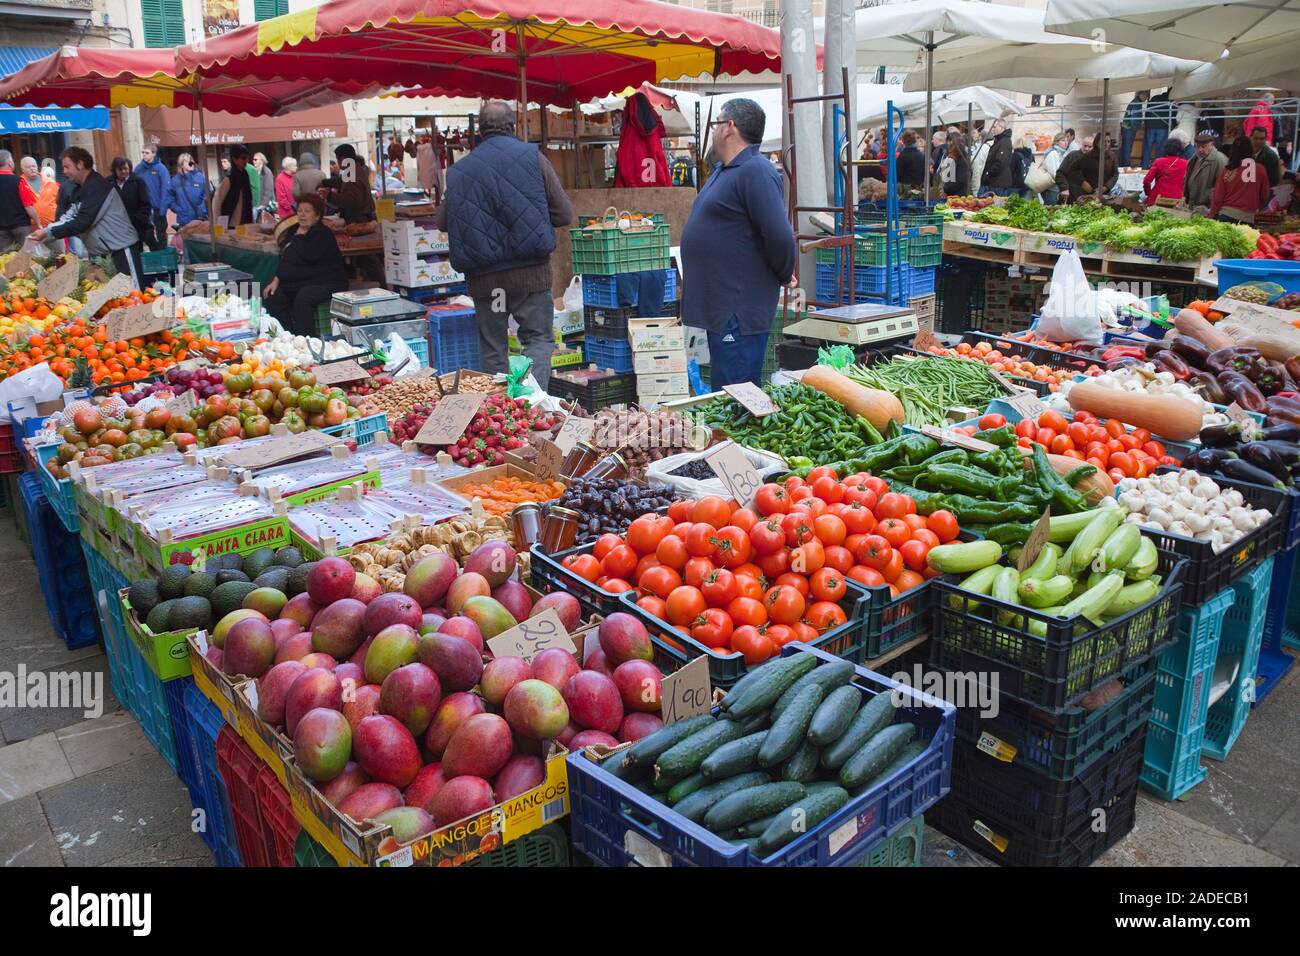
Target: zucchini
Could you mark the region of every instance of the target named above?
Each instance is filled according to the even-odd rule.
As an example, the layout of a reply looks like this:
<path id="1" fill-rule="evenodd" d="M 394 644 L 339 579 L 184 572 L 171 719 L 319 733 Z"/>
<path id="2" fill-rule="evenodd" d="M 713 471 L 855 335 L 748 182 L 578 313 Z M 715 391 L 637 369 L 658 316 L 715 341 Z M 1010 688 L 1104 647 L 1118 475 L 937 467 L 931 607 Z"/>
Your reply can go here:
<path id="1" fill-rule="evenodd" d="M 1046 578 L 1034 578 L 1022 579 L 1017 592 L 1019 599 L 1026 606 L 1038 609 L 1052 606 L 1068 599 L 1074 587 L 1074 580 L 1067 575 L 1062 574 Z"/>
<path id="2" fill-rule="evenodd" d="M 699 770 L 705 758 L 724 744 L 742 737 L 745 732 L 740 723 L 724 720 L 716 720 L 709 726 L 686 738 L 659 755 L 654 764 L 654 780 L 660 789 L 667 790 L 675 783 Z"/>
<path id="3" fill-rule="evenodd" d="M 675 783 L 667 794 L 669 804 L 675 804 L 689 795 L 707 785 L 710 781 L 706 779 L 702 772 L 697 772 Z"/>
<path id="4" fill-rule="evenodd" d="M 1121 588 L 1113 600 L 1103 609 L 1103 617 L 1112 618 L 1120 616 L 1133 610 L 1139 606 L 1155 599 L 1160 590 L 1160 582 L 1155 578 L 1148 578 L 1129 584 Z"/>
<path id="5" fill-rule="evenodd" d="M 1076 615 L 1082 615 L 1094 624 L 1100 622 L 1104 612 L 1117 597 L 1124 586 L 1124 575 L 1121 571 L 1106 572 L 1102 581 L 1090 588 L 1081 595 L 1068 603 L 1060 612 L 1060 616 L 1067 618 Z"/>
<path id="6" fill-rule="evenodd" d="M 994 579 L 991 591 L 991 598 L 1015 606 L 1020 603 L 1017 595 L 1019 584 L 1019 575 L 1014 567 L 1002 567 Z M 1023 616 L 1015 614 L 1009 610 L 997 609 L 996 619 L 999 624 L 1007 625 L 1018 628 L 1023 626 Z"/>
<path id="7" fill-rule="evenodd" d="M 841 787 L 831 787 L 808 795 L 781 811 L 760 837 L 758 843 L 760 856 L 766 856 L 804 834 L 829 817 L 849 801 L 849 793 Z"/>
<path id="8" fill-rule="evenodd" d="M 958 589 L 974 594 L 989 595 L 994 581 L 998 575 L 1001 568 L 997 565 L 990 565 L 967 576 L 957 585 Z M 959 610 L 963 608 L 963 599 L 957 595 L 952 595 L 948 598 L 950 607 Z M 972 602 L 966 605 L 970 613 L 979 610 L 983 605 Z"/>
<path id="9" fill-rule="evenodd" d="M 814 654 L 795 654 L 786 659 L 791 663 L 782 669 L 774 672 L 763 680 L 753 682 L 747 685 L 742 695 L 728 710 L 728 716 L 733 719 L 742 720 L 757 715 L 771 707 L 791 685 L 818 665 L 819 660 Z"/>
<path id="10" fill-rule="evenodd" d="M 895 708 L 890 691 L 882 691 L 861 707 L 848 728 L 839 739 L 822 751 L 821 765 L 828 770 L 837 770 L 864 744 L 892 722 Z"/>
<path id="11" fill-rule="evenodd" d="M 1126 577 L 1131 581 L 1140 581 L 1150 577 L 1155 571 L 1158 565 L 1159 556 L 1155 542 L 1143 535 L 1134 554 L 1124 569 Z"/>
<path id="12" fill-rule="evenodd" d="M 931 549 L 928 555 L 929 565 L 940 572 L 947 573 L 969 573 L 997 563 L 1003 555 L 1003 548 L 999 543 L 985 539 L 965 543 L 940 545 Z"/>
<path id="13" fill-rule="evenodd" d="M 852 791 L 851 796 L 855 798 L 861 796 L 880 783 L 886 780 L 903 767 L 925 751 L 928 743 L 921 741 L 914 741 L 909 744 L 885 767 L 873 777 L 856 789 Z"/>
<path id="14" fill-rule="evenodd" d="M 622 764 L 626 767 L 642 767 L 649 769 L 660 755 L 673 746 L 714 723 L 715 719 L 710 715 L 699 715 L 664 727 L 638 741 L 622 754 Z"/>
<path id="15" fill-rule="evenodd" d="M 808 783 L 816 772 L 821 750 L 822 749 L 805 739 L 792 756 L 781 767 L 781 779 L 804 783 Z"/>
<path id="16" fill-rule="evenodd" d="M 848 790 L 856 789 L 877 775 L 890 764 L 914 737 L 916 732 L 915 725 L 908 723 L 889 725 L 862 746 L 840 769 L 839 783 Z"/>
<path id="17" fill-rule="evenodd" d="M 708 780 L 716 781 L 755 769 L 756 759 L 765 740 L 768 736 L 769 731 L 760 731 L 723 744 L 707 756 L 700 767 L 700 771 Z"/>
<path id="18" fill-rule="evenodd" d="M 1092 519 L 1083 530 L 1078 533 L 1059 562 L 1059 571 L 1077 575 L 1089 568 L 1108 537 L 1120 524 L 1123 519 L 1123 509 L 1117 506 L 1100 508 L 1096 510 Z"/>
<path id="19" fill-rule="evenodd" d="M 1099 508 L 1065 515 L 1052 516 L 1049 520 L 1049 542 L 1058 544 L 1071 541 L 1087 526 L 1096 515 Z"/>
<path id="20" fill-rule="evenodd" d="M 818 707 L 808 727 L 807 740 L 818 747 L 823 747 L 837 740 L 848 728 L 862 703 L 862 695 L 856 687 L 844 686 L 833 690 Z"/>
<path id="21" fill-rule="evenodd" d="M 750 772 L 713 783 L 689 795 L 672 807 L 674 811 L 689 820 L 698 823 L 713 805 L 722 799 L 741 790 L 758 786 L 770 782 L 769 774 L 761 772 Z"/>
<path id="22" fill-rule="evenodd" d="M 824 687 L 828 694 L 836 688 L 847 684 L 852 678 L 855 672 L 855 668 L 851 661 L 839 660 L 823 663 L 802 677 L 785 692 L 771 709 L 771 718 L 774 723 L 802 689 L 811 684 L 818 684 Z"/>
<path id="23" fill-rule="evenodd" d="M 1106 538 L 1092 566 L 1094 570 L 1105 572 L 1112 570 L 1125 568 L 1136 553 L 1142 538 L 1141 532 L 1135 523 L 1123 523 Z"/>
<path id="24" fill-rule="evenodd" d="M 1021 584 L 1032 578 L 1047 580 L 1056 574 L 1057 563 L 1062 553 L 1061 547 L 1046 541 L 1034 562 L 1019 574 Z"/>
<path id="25" fill-rule="evenodd" d="M 807 792 L 801 783 L 784 781 L 745 788 L 732 793 L 718 801 L 707 811 L 702 822 L 707 829 L 716 833 L 737 827 L 744 823 L 776 813 L 804 798 Z"/>
<path id="26" fill-rule="evenodd" d="M 818 707 L 823 701 L 826 691 L 821 685 L 813 684 L 804 688 L 778 719 L 774 722 L 757 754 L 757 763 L 763 767 L 770 767 L 781 763 L 794 754 L 806 737 L 810 723 Z"/>

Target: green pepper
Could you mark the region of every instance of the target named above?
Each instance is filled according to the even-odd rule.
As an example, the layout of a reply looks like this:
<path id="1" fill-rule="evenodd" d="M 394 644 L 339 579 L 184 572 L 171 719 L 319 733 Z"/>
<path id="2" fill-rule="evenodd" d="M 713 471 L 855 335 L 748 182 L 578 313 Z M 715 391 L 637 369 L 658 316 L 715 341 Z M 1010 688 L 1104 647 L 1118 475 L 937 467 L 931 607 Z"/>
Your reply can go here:
<path id="1" fill-rule="evenodd" d="M 1010 447 L 1016 444 L 1017 438 L 1012 425 L 1005 425 L 998 428 L 977 431 L 972 437 L 979 440 L 985 441 L 1003 448 Z"/>
<path id="2" fill-rule="evenodd" d="M 920 476 L 924 475 L 928 466 L 927 464 L 921 464 L 919 465 L 911 465 L 901 466 L 888 470 L 883 473 L 883 477 L 890 478 L 906 482 L 913 482 Z"/>
<path id="3" fill-rule="evenodd" d="M 901 427 L 897 420 L 891 419 L 887 428 L 886 439 L 893 439 L 901 436 L 903 432 Z"/>
<path id="4" fill-rule="evenodd" d="M 871 421 L 863 416 L 857 415 L 855 421 L 856 426 L 866 439 L 869 445 L 876 445 L 885 441 Z"/>
<path id="5" fill-rule="evenodd" d="M 1095 473 L 1097 470 L 1096 466 L 1090 464 L 1086 464 L 1075 468 L 1064 477 L 1064 481 L 1069 487 L 1074 488 L 1079 482 Z"/>
<path id="6" fill-rule="evenodd" d="M 1034 465 L 1040 486 L 1050 493 L 1054 502 L 1066 513 L 1075 513 L 1087 510 L 1088 506 L 1085 496 L 1071 487 L 1055 472 L 1047 458 L 1046 453 L 1040 444 L 1034 443 L 1032 451 Z"/>
<path id="7" fill-rule="evenodd" d="M 1001 450 L 994 452 L 983 452 L 971 454 L 968 459 L 970 464 L 999 477 L 1005 473 L 1006 465 Z"/>
<path id="8" fill-rule="evenodd" d="M 969 500 L 969 504 L 961 501 L 954 501 L 964 496 L 950 496 L 950 503 L 949 507 L 962 523 L 972 523 L 995 524 L 1006 522 L 1027 522 L 1041 517 L 1041 510 L 1023 502 L 1009 502 Z"/>
<path id="9" fill-rule="evenodd" d="M 1000 482 L 979 469 L 969 466 L 950 464 L 929 464 L 926 469 L 927 477 L 942 488 L 985 498 L 994 498 L 999 492 Z"/>
<path id="10" fill-rule="evenodd" d="M 992 540 L 1004 545 L 1022 543 L 1027 540 L 1034 527 L 1035 522 L 1005 522 L 990 527 L 984 532 L 987 539 Z"/>

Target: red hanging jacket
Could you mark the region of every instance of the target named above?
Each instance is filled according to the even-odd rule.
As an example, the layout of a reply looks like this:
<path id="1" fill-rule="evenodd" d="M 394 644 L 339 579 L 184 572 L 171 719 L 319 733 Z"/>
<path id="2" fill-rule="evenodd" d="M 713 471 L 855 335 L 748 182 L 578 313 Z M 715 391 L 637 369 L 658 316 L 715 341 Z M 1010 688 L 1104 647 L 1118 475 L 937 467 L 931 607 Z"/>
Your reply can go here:
<path id="1" fill-rule="evenodd" d="M 624 112 L 623 125 L 617 152 L 615 187 L 671 186 L 672 182 L 662 142 L 665 128 L 657 112 L 644 95 L 638 92 L 628 100 Z"/>

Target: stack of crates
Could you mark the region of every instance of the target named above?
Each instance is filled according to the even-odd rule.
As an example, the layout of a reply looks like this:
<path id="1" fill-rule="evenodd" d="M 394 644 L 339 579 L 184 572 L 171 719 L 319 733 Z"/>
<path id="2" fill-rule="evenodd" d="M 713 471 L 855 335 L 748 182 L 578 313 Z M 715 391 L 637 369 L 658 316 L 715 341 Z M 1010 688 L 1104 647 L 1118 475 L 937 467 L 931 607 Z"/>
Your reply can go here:
<path id="1" fill-rule="evenodd" d="M 429 357 L 432 366 L 440 375 L 460 369 L 478 369 L 482 366 L 477 325 L 474 308 L 450 303 L 435 303 L 428 307 L 429 339 L 434 347 Z"/>
<path id="2" fill-rule="evenodd" d="M 92 595 L 89 573 L 78 535 L 67 531 L 47 500 L 38 474 L 27 472 L 18 480 L 22 502 L 15 507 L 22 507 L 42 594 L 51 626 L 70 649 L 84 647 L 99 641 L 98 616 Z"/>
<path id="3" fill-rule="evenodd" d="M 1266 618 L 1275 558 L 1270 558 L 1249 572 L 1233 586 L 1236 596 L 1233 606 L 1226 619 L 1219 647 L 1215 678 L 1222 672 L 1235 673 L 1223 695 L 1208 708 L 1201 753 L 1214 760 L 1225 760 L 1242 731 L 1256 697 L 1257 674 L 1266 627 Z"/>
<path id="4" fill-rule="evenodd" d="M 263 763 L 232 727 L 225 725 L 219 731 L 216 741 L 217 766 L 228 796 L 239 854 L 245 866 L 272 867 L 295 867 L 295 844 L 299 834 L 299 825 L 293 815 L 290 797 L 270 767 Z"/>
<path id="5" fill-rule="evenodd" d="M 183 735 L 187 752 L 178 755 L 190 774 L 189 786 L 194 807 L 203 810 L 206 825 L 199 833 L 211 851 L 218 866 L 242 866 L 236 839 L 228 794 L 218 771 L 216 753 L 217 738 L 225 722 L 218 708 L 199 691 L 191 677 L 169 683 L 168 693 L 179 693 L 181 700 L 180 719 L 173 709 L 173 723 L 179 749 Z"/>

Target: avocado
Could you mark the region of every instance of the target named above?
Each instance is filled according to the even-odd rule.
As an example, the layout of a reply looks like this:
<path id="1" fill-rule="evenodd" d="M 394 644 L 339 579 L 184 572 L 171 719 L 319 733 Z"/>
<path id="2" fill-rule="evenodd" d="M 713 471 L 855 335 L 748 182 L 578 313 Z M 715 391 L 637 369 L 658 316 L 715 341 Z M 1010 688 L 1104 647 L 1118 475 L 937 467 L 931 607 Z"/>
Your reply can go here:
<path id="1" fill-rule="evenodd" d="M 129 592 L 129 601 L 138 619 L 144 620 L 152 609 L 161 601 L 156 580 L 145 579 L 132 585 Z"/>
<path id="2" fill-rule="evenodd" d="M 209 560 L 207 567 L 208 571 L 227 570 L 242 571 L 243 563 L 243 556 L 236 553 L 231 553 Z"/>
<path id="3" fill-rule="evenodd" d="M 308 574 L 316 562 L 306 562 L 291 569 L 288 579 L 288 589 L 285 593 L 292 597 L 306 591 Z"/>
<path id="4" fill-rule="evenodd" d="M 216 585 L 227 583 L 232 581 L 241 582 L 247 582 L 251 579 L 240 570 L 228 569 L 224 569 L 217 572 L 215 576 Z"/>
<path id="5" fill-rule="evenodd" d="M 172 609 L 181 599 L 170 599 L 157 604 L 150 612 L 145 621 L 145 626 L 150 631 L 156 634 L 164 633 L 169 630 L 170 613 Z"/>
<path id="6" fill-rule="evenodd" d="M 187 566 L 178 564 L 170 566 L 164 570 L 157 580 L 159 596 L 165 601 L 183 596 L 185 587 L 191 573 Z"/>
<path id="7" fill-rule="evenodd" d="M 267 569 L 256 578 L 253 583 L 258 588 L 272 588 L 287 594 L 288 582 L 292 569 L 274 566 Z"/>
<path id="8" fill-rule="evenodd" d="M 231 611 L 241 609 L 243 601 L 247 594 L 254 590 L 256 586 L 250 582 L 232 581 L 218 585 L 212 592 L 209 599 L 213 616 L 219 620 Z"/>
<path id="9" fill-rule="evenodd" d="M 168 627 L 172 630 L 185 630 L 210 627 L 213 620 L 212 607 L 205 597 L 194 595 L 175 600 L 168 616 Z"/>
<path id="10" fill-rule="evenodd" d="M 207 571 L 193 573 L 185 584 L 184 593 L 185 597 L 196 596 L 207 598 L 215 588 L 217 583 L 215 575 Z"/>
<path id="11" fill-rule="evenodd" d="M 275 552 L 274 565 L 289 568 L 294 568 L 302 564 L 304 560 L 298 548 L 290 546 L 286 546 Z"/>
<path id="12" fill-rule="evenodd" d="M 275 551 L 268 547 L 256 550 L 244 556 L 242 569 L 251 579 L 256 580 L 259 575 L 272 565 L 275 557 Z"/>

